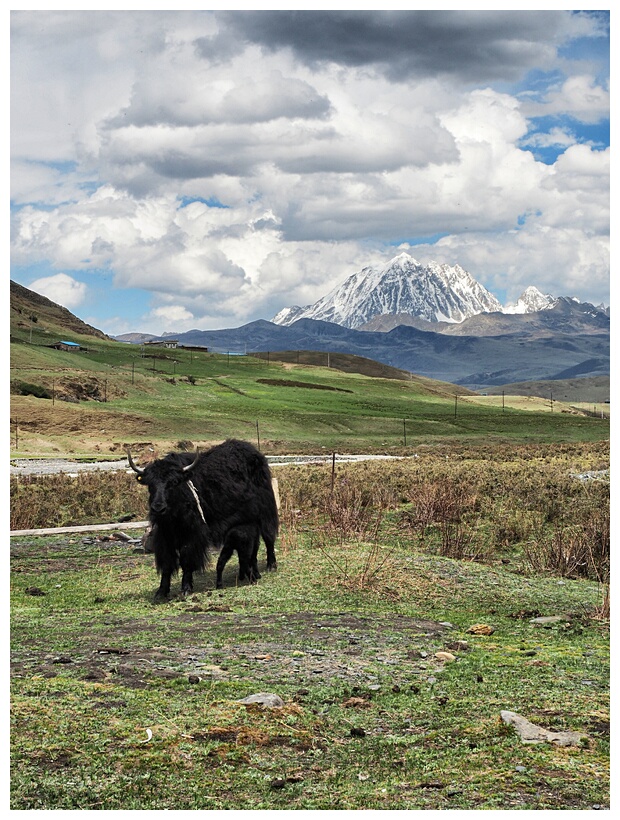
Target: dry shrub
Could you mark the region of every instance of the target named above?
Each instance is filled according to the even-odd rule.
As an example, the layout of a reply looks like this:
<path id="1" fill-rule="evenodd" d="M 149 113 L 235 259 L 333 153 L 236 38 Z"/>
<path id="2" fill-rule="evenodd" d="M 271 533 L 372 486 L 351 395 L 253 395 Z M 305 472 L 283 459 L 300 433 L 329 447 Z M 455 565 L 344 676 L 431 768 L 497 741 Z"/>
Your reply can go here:
<path id="1" fill-rule="evenodd" d="M 147 500 L 143 490 L 132 477 L 121 471 L 110 473 L 80 473 L 76 478 L 63 474 L 47 476 L 12 477 L 10 483 L 10 526 L 12 530 L 56 527 L 113 522 L 122 516 L 131 515 L 138 520 L 145 520 L 147 513 Z"/>
<path id="2" fill-rule="evenodd" d="M 364 541 L 372 541 L 376 539 L 389 503 L 388 496 L 384 488 L 373 484 L 367 485 L 353 477 L 342 476 L 335 482 L 328 498 L 326 527 L 329 534 L 341 543 L 353 539 Z"/>
<path id="3" fill-rule="evenodd" d="M 582 577 L 608 584 L 610 577 L 610 521 L 609 502 L 601 507 L 585 507 L 574 512 L 571 522 L 564 520 L 549 533 L 543 533 L 538 538 L 530 539 L 524 546 L 524 557 L 535 571 L 555 574 L 573 578 Z"/>
<path id="4" fill-rule="evenodd" d="M 350 550 L 319 544 L 319 548 L 334 569 L 334 580 L 341 587 L 352 593 L 362 592 L 395 601 L 411 594 L 412 578 L 403 573 L 403 568 L 396 558 L 395 549 L 386 548 L 376 542 L 371 544 L 351 544 Z"/>
<path id="5" fill-rule="evenodd" d="M 479 538 L 479 498 L 475 489 L 462 483 L 447 480 L 442 482 L 437 481 L 430 483 L 416 486 L 409 491 L 408 498 L 410 508 L 404 514 L 404 519 L 419 532 L 420 543 L 424 543 L 429 531 L 439 536 L 438 552 L 441 556 L 458 559 L 482 557 L 484 549 Z"/>

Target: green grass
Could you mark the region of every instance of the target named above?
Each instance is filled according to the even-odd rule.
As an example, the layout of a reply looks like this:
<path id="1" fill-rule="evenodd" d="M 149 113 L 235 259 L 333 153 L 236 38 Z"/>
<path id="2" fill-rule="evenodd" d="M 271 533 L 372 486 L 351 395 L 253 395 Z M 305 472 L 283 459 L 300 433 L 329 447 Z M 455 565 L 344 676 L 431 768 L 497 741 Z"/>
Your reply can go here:
<path id="1" fill-rule="evenodd" d="M 609 801 L 609 630 L 604 615 L 609 567 L 608 488 L 604 481 L 583 483 L 570 474 L 609 465 L 605 445 L 463 446 L 409 461 L 338 466 L 332 492 L 330 467 L 278 467 L 282 512 L 277 573 L 266 573 L 256 586 L 236 585 L 236 561 L 227 564 L 222 592 L 214 589 L 214 568 L 198 577 L 194 595 L 181 599 L 177 577 L 168 604 L 152 603 L 157 580 L 152 557 L 134 551 L 133 545 L 87 537 L 21 537 L 11 541 L 12 809 L 390 809 L 588 809 Z M 111 479 L 90 477 L 35 481 L 61 505 L 69 495 L 83 504 L 117 504 Z M 499 718 L 502 710 L 514 711 L 546 729 L 584 732 L 588 739 L 578 747 L 526 746 Z M 282 709 L 248 708 L 237 701 L 255 692 L 273 692 L 283 699 Z M 547 627 L 530 623 L 536 615 L 560 615 L 562 620 Z M 469 634 L 469 627 L 483 623 L 493 628 L 490 635 Z M 434 656 L 447 649 L 457 660 L 445 664 Z M 132 501 L 125 488 L 115 488 L 126 505 Z M 584 564 L 583 543 L 596 564 Z"/>
<path id="2" fill-rule="evenodd" d="M 14 422 L 13 455 L 44 454 L 45 450 L 93 455 L 118 449 L 120 441 L 150 441 L 167 448 L 182 439 L 202 443 L 233 436 L 258 441 L 266 452 L 334 450 L 341 452 L 409 449 L 423 443 L 456 439 L 508 441 L 579 441 L 607 439 L 610 421 L 563 412 L 559 402 L 554 413 L 536 412 L 482 405 L 455 398 L 456 386 L 413 377 L 409 380 L 379 378 L 327 368 L 179 350 L 160 352 L 161 358 L 141 359 L 138 347 L 100 340 L 90 341 L 89 353 L 67 353 L 24 344 L 12 344 L 11 380 L 37 385 L 58 395 L 82 388 L 80 404 L 68 406 L 64 401 L 13 396 L 11 417 Z M 97 401 L 84 401 L 85 395 L 94 395 Z"/>
<path id="3" fill-rule="evenodd" d="M 348 589 L 326 553 L 305 537 L 279 556 L 279 572 L 264 577 L 257 586 L 235 587 L 232 566 L 223 593 L 213 592 L 213 572 L 204 575 L 193 598 L 156 606 L 150 602 L 156 579 L 150 558 L 113 543 L 95 546 L 50 537 L 13 544 L 12 809 L 32 809 L 586 809 L 608 803 L 608 634 L 587 616 L 600 593 L 595 583 L 519 576 L 500 566 L 488 567 L 417 555 L 409 546 L 388 547 L 392 596 Z M 580 747 L 526 746 L 499 721 L 502 709 L 516 711 L 547 728 L 584 731 L 590 739 Z M 274 691 L 285 701 L 282 709 L 247 708 L 236 701 L 258 691 Z M 534 627 L 522 610 L 567 614 L 564 622 L 549 629 Z M 456 639 L 468 640 L 469 649 L 455 652 L 457 662 L 441 665 L 433 655 Z M 467 635 L 467 627 L 482 620 L 496 629 L 488 638 Z M 350 567 L 367 560 L 367 546 L 348 546 Z M 28 594 L 37 586 L 45 595 Z"/>

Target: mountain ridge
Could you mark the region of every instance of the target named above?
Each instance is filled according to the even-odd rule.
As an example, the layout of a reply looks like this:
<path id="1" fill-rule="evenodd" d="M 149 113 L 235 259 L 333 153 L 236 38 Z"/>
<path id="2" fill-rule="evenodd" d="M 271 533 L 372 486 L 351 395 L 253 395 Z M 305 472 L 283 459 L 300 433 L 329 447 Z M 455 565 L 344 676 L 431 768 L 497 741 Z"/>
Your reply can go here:
<path id="1" fill-rule="evenodd" d="M 400 323 L 440 332 L 450 332 L 448 326 L 465 324 L 475 316 L 494 314 L 522 316 L 553 309 L 561 299 L 568 299 L 573 297 L 556 297 L 543 293 L 534 286 L 527 287 L 515 303 L 504 306 L 468 272 L 457 263 L 453 266 L 430 261 L 425 266 L 404 251 L 381 267 L 367 266 L 351 275 L 341 284 L 313 304 L 302 307 L 294 306 L 284 308 L 271 320 L 275 324 L 289 326 L 300 319 L 307 318 L 328 321 L 350 328 L 385 331 L 396 326 L 397 320 L 389 317 L 399 317 Z M 591 309 L 609 316 L 609 310 L 602 306 L 595 308 L 592 304 Z M 425 323 L 434 326 L 427 329 Z"/>
<path id="2" fill-rule="evenodd" d="M 271 321 L 275 324 L 289 325 L 300 319 L 307 318 L 329 321 L 353 329 L 367 322 L 375 316 L 384 314 L 405 313 L 418 316 L 430 322 L 458 322 L 477 313 L 502 310 L 499 301 L 458 264 L 451 266 L 434 262 L 423 265 L 406 253 L 401 253 L 380 268 L 366 267 L 351 275 L 342 283 L 312 305 L 302 307 L 294 306 L 282 309 Z"/>

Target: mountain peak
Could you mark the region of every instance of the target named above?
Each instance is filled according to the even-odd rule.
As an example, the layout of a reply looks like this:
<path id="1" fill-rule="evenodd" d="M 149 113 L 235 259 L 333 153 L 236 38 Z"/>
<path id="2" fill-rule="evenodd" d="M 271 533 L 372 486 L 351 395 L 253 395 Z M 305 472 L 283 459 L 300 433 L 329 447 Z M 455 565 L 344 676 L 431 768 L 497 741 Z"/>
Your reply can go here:
<path id="1" fill-rule="evenodd" d="M 434 262 L 424 265 L 404 251 L 381 267 L 366 267 L 350 276 L 339 286 L 312 305 L 284 308 L 271 320 L 276 324 L 289 325 L 301 318 L 319 319 L 355 329 L 378 315 L 401 313 L 418 317 L 431 322 L 457 322 L 479 313 L 501 311 L 502 307 L 497 299 L 459 265 L 451 266 Z"/>
<path id="2" fill-rule="evenodd" d="M 556 303 L 557 300 L 552 296 L 547 294 L 543 294 L 539 289 L 534 286 L 528 286 L 514 305 L 507 305 L 502 311 L 507 314 L 521 314 L 532 313 L 552 308 Z"/>

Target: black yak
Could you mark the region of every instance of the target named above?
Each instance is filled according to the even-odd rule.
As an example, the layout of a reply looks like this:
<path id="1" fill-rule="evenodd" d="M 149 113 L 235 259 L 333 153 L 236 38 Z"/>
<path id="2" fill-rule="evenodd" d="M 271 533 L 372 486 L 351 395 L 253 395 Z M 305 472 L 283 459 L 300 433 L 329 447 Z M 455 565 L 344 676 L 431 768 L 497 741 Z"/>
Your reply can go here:
<path id="1" fill-rule="evenodd" d="M 222 569 L 234 550 L 238 552 L 240 577 L 255 581 L 258 577 L 257 555 L 260 536 L 264 540 L 267 550 L 267 569 L 276 570 L 274 545 L 279 526 L 278 513 L 269 466 L 265 457 L 251 443 L 230 439 L 202 453 L 172 453 L 141 468 L 135 465 L 128 450 L 129 464 L 137 474 L 137 480 L 147 486 L 149 493 L 149 519 L 152 525 L 151 546 L 161 581 L 155 600 L 166 599 L 169 595 L 172 576 L 181 568 L 182 574 L 181 584 L 182 594 L 187 595 L 193 590 L 193 573 L 204 569 L 208 561 L 210 548 L 222 549 L 217 568 L 217 583 L 220 588 Z"/>

